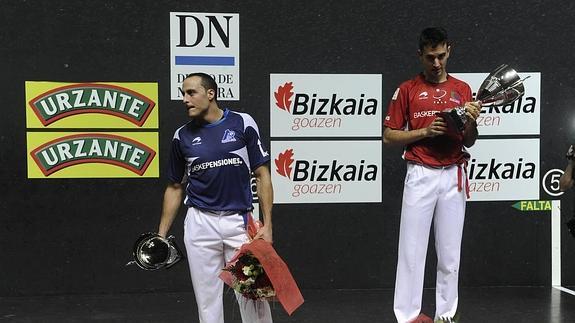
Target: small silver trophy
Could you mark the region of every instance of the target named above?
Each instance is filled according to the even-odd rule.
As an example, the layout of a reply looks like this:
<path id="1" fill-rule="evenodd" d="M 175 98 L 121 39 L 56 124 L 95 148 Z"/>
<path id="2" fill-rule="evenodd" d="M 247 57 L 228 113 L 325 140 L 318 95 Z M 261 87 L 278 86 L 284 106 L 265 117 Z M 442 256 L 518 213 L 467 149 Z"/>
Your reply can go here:
<path id="1" fill-rule="evenodd" d="M 490 73 L 481 85 L 477 93 L 476 100 L 481 101 L 482 106 L 505 105 L 513 102 L 523 95 L 525 91 L 523 81 L 528 78 L 521 79 L 515 70 L 506 64 L 503 64 Z M 464 107 L 461 106 L 438 113 L 438 115 L 444 118 L 450 127 L 457 129 L 459 131 L 463 131 L 467 120 Z"/>
<path id="2" fill-rule="evenodd" d="M 182 259 L 182 254 L 175 242 L 173 236 L 165 238 L 156 233 L 149 232 L 141 235 L 135 243 L 133 249 L 133 256 L 134 260 L 130 261 L 125 265 L 130 265 L 135 264 L 139 267 L 146 270 L 155 270 L 163 268 L 168 268 L 172 266 Z"/>

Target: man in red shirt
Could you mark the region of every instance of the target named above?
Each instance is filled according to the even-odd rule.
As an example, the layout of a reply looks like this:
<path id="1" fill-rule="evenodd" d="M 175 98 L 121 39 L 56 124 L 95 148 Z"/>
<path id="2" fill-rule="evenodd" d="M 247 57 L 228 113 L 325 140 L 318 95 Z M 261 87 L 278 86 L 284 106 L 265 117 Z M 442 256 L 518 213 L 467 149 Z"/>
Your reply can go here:
<path id="1" fill-rule="evenodd" d="M 472 93 L 468 84 L 449 75 L 445 69 L 451 48 L 444 28 L 425 28 L 420 35 L 418 54 L 424 71 L 399 86 L 392 97 L 384 123 L 385 129 L 383 139 L 386 145 L 405 145 L 403 158 L 408 162 L 403 194 L 394 303 L 394 312 L 399 323 L 414 321 L 420 315 L 427 248 L 432 219 L 434 224 L 434 233 L 437 258 L 436 306 L 435 319 L 450 321 L 455 317 L 458 301 L 458 277 L 461 243 L 465 213 L 467 186 L 466 165 L 469 155 L 465 148 L 473 145 L 478 135 L 476 121 L 481 109 L 481 102 L 472 102 Z M 463 131 L 453 128 L 436 113 L 456 107 L 464 107 L 467 120 Z"/>

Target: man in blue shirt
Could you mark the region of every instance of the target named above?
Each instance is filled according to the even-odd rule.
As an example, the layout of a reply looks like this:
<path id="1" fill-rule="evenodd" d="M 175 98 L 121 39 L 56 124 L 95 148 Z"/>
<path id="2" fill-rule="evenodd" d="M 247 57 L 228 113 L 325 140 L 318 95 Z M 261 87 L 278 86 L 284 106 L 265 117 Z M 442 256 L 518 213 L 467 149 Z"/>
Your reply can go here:
<path id="1" fill-rule="evenodd" d="M 163 208 L 158 233 L 165 238 L 183 200 L 188 209 L 184 225 L 184 240 L 200 321 L 204 323 L 223 323 L 223 283 L 218 275 L 240 246 L 247 241 L 246 224 L 252 208 L 251 173 L 255 175 L 259 202 L 264 224 L 253 238 L 272 242 L 272 214 L 273 192 L 269 167 L 270 156 L 261 143 L 257 125 L 250 115 L 219 108 L 217 100 L 217 84 L 210 75 L 202 73 L 189 74 L 182 84 L 183 101 L 191 121 L 176 130 L 172 143 L 168 183 L 164 195 Z M 272 322 L 269 304 L 262 300 L 252 301 L 236 293 L 243 322 L 247 323 Z"/>

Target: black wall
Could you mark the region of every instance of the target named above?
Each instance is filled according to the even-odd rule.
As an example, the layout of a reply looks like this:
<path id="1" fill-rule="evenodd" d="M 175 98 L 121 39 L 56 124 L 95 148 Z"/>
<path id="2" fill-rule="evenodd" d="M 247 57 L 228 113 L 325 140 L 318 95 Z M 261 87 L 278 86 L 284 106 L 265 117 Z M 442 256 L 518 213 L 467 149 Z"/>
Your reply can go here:
<path id="1" fill-rule="evenodd" d="M 452 72 L 486 72 L 504 62 L 522 72 L 541 72 L 541 177 L 548 169 L 565 167 L 564 154 L 575 133 L 572 124 L 575 81 L 572 71 L 575 6 L 569 1 L 478 1 L 456 2 L 402 1 L 113 1 L 1 0 L 0 5 L 0 86 L 2 90 L 0 150 L 0 296 L 72 293 L 127 292 L 154 290 L 178 291 L 191 289 L 186 265 L 181 264 L 167 271 L 149 272 L 123 265 L 131 259 L 131 246 L 141 232 L 156 230 L 160 213 L 169 143 L 175 129 L 188 119 L 179 102 L 169 100 L 169 12 L 189 12 L 240 13 L 241 101 L 222 104 L 254 115 L 265 141 L 269 144 L 269 73 L 379 73 L 383 75 L 383 98 L 386 105 L 397 85 L 421 70 L 415 53 L 420 30 L 431 25 L 446 26 L 454 43 L 448 70 Z M 160 179 L 27 179 L 26 164 L 25 81 L 58 81 L 159 82 L 160 119 Z M 383 147 L 383 203 L 364 204 L 277 205 L 274 209 L 275 247 L 290 266 L 301 288 L 392 288 L 394 284 L 401 193 L 405 168 L 400 149 Z M 507 202 L 469 202 L 465 227 L 460 282 L 465 286 L 518 285 L 550 285 L 550 212 L 518 212 Z M 563 227 L 563 284 L 575 285 L 575 262 L 572 258 L 575 243 Z M 562 195 L 563 223 L 573 214 L 573 191 Z M 426 286 L 434 286 L 434 252 L 429 251 Z M 179 217 L 172 230 L 181 244 L 183 217 Z M 540 199 L 551 199 L 542 189 Z"/>

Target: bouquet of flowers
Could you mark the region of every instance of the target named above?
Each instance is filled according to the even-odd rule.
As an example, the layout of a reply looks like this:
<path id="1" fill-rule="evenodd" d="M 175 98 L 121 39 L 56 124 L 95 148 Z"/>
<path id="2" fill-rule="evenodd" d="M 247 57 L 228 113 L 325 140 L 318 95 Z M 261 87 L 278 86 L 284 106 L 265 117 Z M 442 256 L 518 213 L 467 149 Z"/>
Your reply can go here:
<path id="1" fill-rule="evenodd" d="M 230 265 L 223 270 L 231 273 L 234 278 L 230 286 L 237 292 L 248 298 L 253 299 L 273 298 L 276 294 L 269 278 L 265 272 L 263 267 L 259 260 L 250 253 L 249 252 L 240 256 L 235 263 Z"/>
<path id="2" fill-rule="evenodd" d="M 244 244 L 232 259 L 222 271 L 220 277 L 226 284 L 245 297 L 254 300 L 262 299 L 269 300 L 278 300 L 290 316 L 304 301 L 300 291 L 287 266 L 277 253 L 270 243 L 262 239 L 257 239 Z M 250 238 L 254 237 L 258 227 L 249 214 L 248 219 L 248 234 Z"/>

